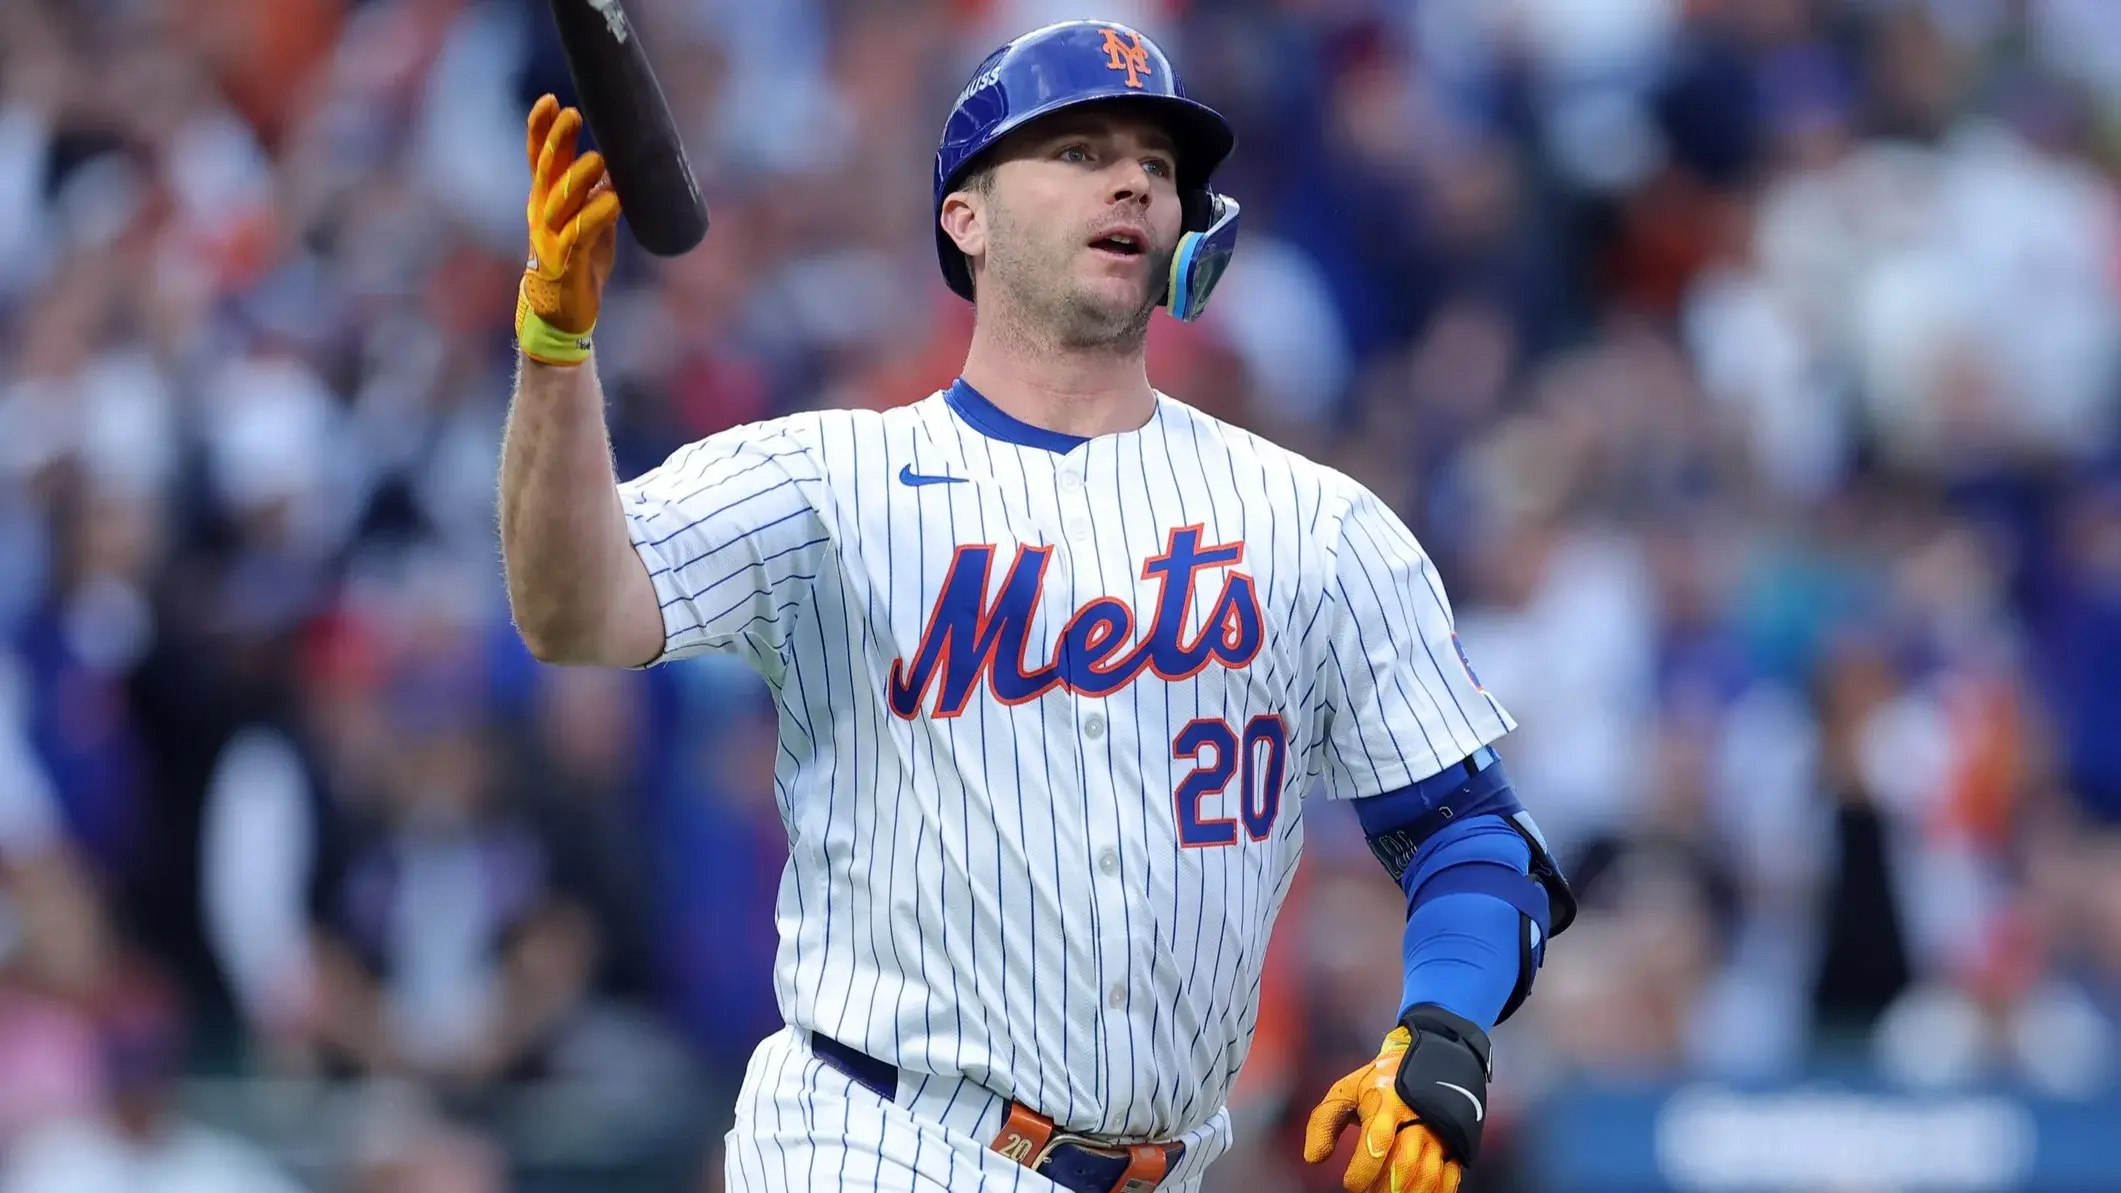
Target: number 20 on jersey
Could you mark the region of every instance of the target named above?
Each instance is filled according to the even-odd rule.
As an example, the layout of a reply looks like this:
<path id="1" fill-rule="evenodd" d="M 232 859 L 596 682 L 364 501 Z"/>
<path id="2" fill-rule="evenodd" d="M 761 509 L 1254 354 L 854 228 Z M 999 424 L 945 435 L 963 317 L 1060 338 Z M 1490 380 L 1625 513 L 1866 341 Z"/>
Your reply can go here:
<path id="1" fill-rule="evenodd" d="M 1172 741 L 1173 758 L 1193 760 L 1195 768 L 1182 779 L 1173 793 L 1179 845 L 1194 848 L 1236 844 L 1240 822 L 1247 837 L 1256 842 L 1269 838 L 1278 814 L 1286 763 L 1287 731 L 1282 716 L 1264 713 L 1250 719 L 1240 731 L 1223 718 L 1200 718 L 1187 723 Z M 1238 784 L 1237 816 L 1212 813 L 1229 811 L 1227 801 L 1218 799 L 1214 807 L 1203 807 L 1213 798 L 1225 796 L 1234 778 Z"/>

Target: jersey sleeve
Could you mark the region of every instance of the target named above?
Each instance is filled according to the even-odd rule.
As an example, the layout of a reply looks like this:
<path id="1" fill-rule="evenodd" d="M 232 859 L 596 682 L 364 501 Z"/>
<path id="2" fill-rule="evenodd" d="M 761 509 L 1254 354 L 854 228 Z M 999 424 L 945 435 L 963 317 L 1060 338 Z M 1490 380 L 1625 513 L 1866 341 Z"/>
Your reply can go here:
<path id="1" fill-rule="evenodd" d="M 661 465 L 618 487 L 631 541 L 651 575 L 663 622 L 664 650 L 654 663 L 674 661 L 711 651 L 740 654 L 771 676 L 805 603 L 806 591 L 826 562 L 830 535 L 812 500 L 822 479 L 807 452 L 791 438 L 750 425 L 723 432 L 677 450 Z"/>
<path id="2" fill-rule="evenodd" d="M 1459 642 L 1448 597 L 1431 559 L 1402 520 L 1370 492 L 1350 482 L 1354 494 L 1340 523 L 1321 605 L 1322 642 L 1313 712 L 1318 719 L 1329 796 L 1350 800 L 1389 792 L 1414 784 L 1463 759 L 1516 727 L 1505 708 L 1481 686 Z"/>

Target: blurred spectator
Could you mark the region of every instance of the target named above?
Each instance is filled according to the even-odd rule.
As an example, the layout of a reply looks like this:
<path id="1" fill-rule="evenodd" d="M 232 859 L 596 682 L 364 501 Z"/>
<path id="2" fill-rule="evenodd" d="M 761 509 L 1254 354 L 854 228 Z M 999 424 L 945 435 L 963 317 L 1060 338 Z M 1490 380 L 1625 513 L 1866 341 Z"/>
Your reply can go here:
<path id="1" fill-rule="evenodd" d="M 87 877 L 63 848 L 15 855 L 6 868 L 5 905 L 10 937 L 5 969 L 0 975 L 0 1033 L 7 1042 L 0 1071 L 0 1153 L 31 1132 L 57 1122 L 88 1118 L 100 1113 L 111 1091 L 97 1014 L 111 984 L 115 949 L 108 920 Z"/>
<path id="2" fill-rule="evenodd" d="M 1904 856 L 1888 810 L 1883 809 L 1863 767 L 1857 738 L 1899 687 L 1889 661 L 1861 645 L 1850 644 L 1826 660 L 1820 702 L 1828 730 L 1823 752 L 1821 780 L 1834 804 L 1833 831 L 1826 843 L 1832 866 L 1819 905 L 1826 918 L 1814 996 L 1815 1012 L 1822 1029 L 1867 1029 L 1912 982 L 1911 945 L 1900 904 L 1906 880 L 1897 856 Z"/>
<path id="3" fill-rule="evenodd" d="M 2088 818 L 2105 825 L 2121 823 L 2121 735 L 2111 731 L 2121 720 L 2121 669 L 2109 663 L 2121 655 L 2121 482 L 2107 477 L 2067 497 L 2057 512 L 2055 575 L 2040 623 L 2042 643 L 2038 656 L 2045 690 L 2055 709 L 2062 778 Z"/>
<path id="4" fill-rule="evenodd" d="M 493 1141 L 469 1130 L 425 1118 L 379 1130 L 363 1147 L 364 1155 L 342 1188 L 343 1193 L 505 1193 L 509 1186 L 506 1160 Z"/>
<path id="5" fill-rule="evenodd" d="M 151 965 L 118 950 L 92 894 L 57 856 L 23 873 L 14 887 L 23 935 L 1 1019 L 8 1036 L 7 1148 L 0 1187 L 13 1193 L 181 1193 L 210 1189 L 244 1193 L 296 1193 L 300 1191 L 258 1147 L 236 1136 L 187 1120 L 173 1103 L 184 1068 L 185 1030 L 176 991 Z"/>
<path id="6" fill-rule="evenodd" d="M 325 945 L 320 958 L 323 1005 L 318 1030 L 329 1059 L 370 1074 L 431 1076 L 454 1085 L 533 1076 L 547 1070 L 554 1039 L 589 988 L 601 941 L 578 895 L 556 885 L 555 840 L 531 821 L 499 767 L 496 745 L 461 654 L 413 662 L 384 694 L 388 758 L 359 834 L 344 846 L 344 867 L 325 892 Z"/>

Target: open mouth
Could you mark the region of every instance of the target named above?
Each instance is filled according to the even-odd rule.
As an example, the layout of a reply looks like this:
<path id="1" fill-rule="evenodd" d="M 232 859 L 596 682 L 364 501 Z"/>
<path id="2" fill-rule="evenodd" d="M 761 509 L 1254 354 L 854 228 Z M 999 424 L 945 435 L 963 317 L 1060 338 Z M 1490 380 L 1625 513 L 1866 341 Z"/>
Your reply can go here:
<path id="1" fill-rule="evenodd" d="M 1146 245 L 1142 237 L 1133 232 L 1119 231 L 1101 237 L 1091 242 L 1091 247 L 1102 252 L 1125 257 L 1137 257 L 1146 252 Z"/>

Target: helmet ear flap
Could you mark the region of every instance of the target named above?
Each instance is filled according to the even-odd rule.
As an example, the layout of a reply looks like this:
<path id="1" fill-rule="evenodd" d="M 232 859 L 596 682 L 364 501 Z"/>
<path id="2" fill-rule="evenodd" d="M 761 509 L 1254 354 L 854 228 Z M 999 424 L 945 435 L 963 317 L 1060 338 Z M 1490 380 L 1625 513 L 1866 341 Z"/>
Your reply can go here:
<path id="1" fill-rule="evenodd" d="M 1202 315 L 1209 297 L 1230 262 L 1236 244 L 1241 208 L 1236 201 L 1203 188 L 1181 199 L 1185 230 L 1172 260 L 1164 301 L 1174 317 L 1190 323 Z M 1197 224 L 1188 206 L 1197 195 L 1205 217 Z"/>

